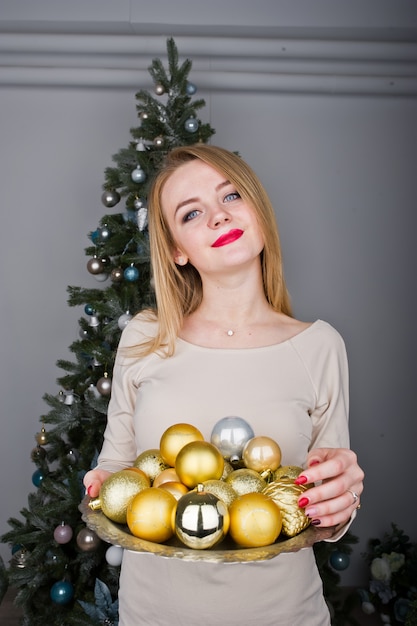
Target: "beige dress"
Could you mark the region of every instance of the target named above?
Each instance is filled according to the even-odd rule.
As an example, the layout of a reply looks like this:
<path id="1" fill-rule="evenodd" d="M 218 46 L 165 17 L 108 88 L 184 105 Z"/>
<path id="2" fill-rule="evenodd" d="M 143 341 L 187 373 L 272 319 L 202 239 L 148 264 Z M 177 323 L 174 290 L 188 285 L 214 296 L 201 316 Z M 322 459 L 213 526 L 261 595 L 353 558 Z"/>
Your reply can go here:
<path id="1" fill-rule="evenodd" d="M 155 354 L 141 359 L 127 357 L 118 352 L 114 371 L 105 440 L 99 459 L 99 467 L 113 471 L 132 465 L 138 454 L 146 449 L 158 448 L 161 436 L 169 426 L 181 422 L 196 425 L 209 442 L 212 428 L 223 417 L 238 416 L 246 420 L 257 435 L 266 435 L 276 440 L 282 449 L 282 464 L 305 466 L 307 452 L 313 447 L 348 447 L 348 372 L 345 346 L 338 332 L 326 322 L 318 320 L 290 340 L 268 347 L 244 349 L 215 349 L 200 347 L 179 339 L 174 357 L 163 358 Z M 268 561 L 237 564 L 193 562 L 125 550 L 120 581 L 120 626 L 217 626 L 221 624 L 232 626 L 327 626 L 330 621 L 312 548 L 293 553 L 282 554 Z M 140 315 L 131 320 L 123 333 L 120 346 L 134 346 L 154 332 L 154 323 L 145 321 Z"/>

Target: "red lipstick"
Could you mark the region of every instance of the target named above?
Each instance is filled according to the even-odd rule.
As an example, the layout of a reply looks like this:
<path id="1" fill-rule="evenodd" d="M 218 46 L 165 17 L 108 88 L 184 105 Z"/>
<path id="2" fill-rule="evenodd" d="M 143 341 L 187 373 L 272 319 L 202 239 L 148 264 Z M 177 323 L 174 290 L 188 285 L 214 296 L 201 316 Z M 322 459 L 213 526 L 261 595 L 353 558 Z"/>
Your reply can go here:
<path id="1" fill-rule="evenodd" d="M 240 229 L 232 229 L 227 233 L 219 237 L 211 246 L 216 248 L 219 247 L 230 244 L 238 239 L 243 235 L 244 231 Z"/>

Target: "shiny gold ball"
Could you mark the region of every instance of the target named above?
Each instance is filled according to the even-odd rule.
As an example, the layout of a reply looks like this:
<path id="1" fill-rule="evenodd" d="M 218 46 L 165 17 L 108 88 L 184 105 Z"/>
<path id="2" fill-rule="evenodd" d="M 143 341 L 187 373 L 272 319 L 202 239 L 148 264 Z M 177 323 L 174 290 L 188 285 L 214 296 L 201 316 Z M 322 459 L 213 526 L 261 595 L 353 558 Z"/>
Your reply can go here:
<path id="1" fill-rule="evenodd" d="M 261 477 L 259 473 L 254 470 L 245 468 L 242 468 L 235 470 L 227 476 L 226 481 L 234 490 L 239 496 L 253 492 L 261 492 L 266 486 L 266 481 Z"/>
<path id="2" fill-rule="evenodd" d="M 36 434 L 35 438 L 38 444 L 41 445 L 45 445 L 48 443 L 48 439 L 46 431 L 44 427 L 43 426 L 40 432 Z"/>
<path id="3" fill-rule="evenodd" d="M 178 500 L 182 495 L 187 494 L 189 490 L 183 483 L 170 481 L 161 484 L 158 488 L 164 489 L 168 491 Z"/>
<path id="4" fill-rule="evenodd" d="M 186 423 L 178 423 L 166 429 L 161 438 L 160 443 L 160 452 L 163 459 L 167 465 L 174 467 L 177 455 L 183 446 L 194 441 L 203 441 L 204 438 L 201 432 L 194 426 Z"/>
<path id="5" fill-rule="evenodd" d="M 230 517 L 227 507 L 224 502 L 212 494 L 205 491 L 203 485 L 199 484 L 197 489 L 181 497 L 178 502 L 172 521 L 177 537 L 188 547 L 194 549 L 207 549 L 213 547 L 222 541 L 227 533 L 229 528 Z"/>
<path id="6" fill-rule="evenodd" d="M 170 482 L 181 482 L 174 468 L 168 467 L 160 472 L 156 477 L 153 482 L 153 487 L 160 487 L 163 483 Z"/>
<path id="7" fill-rule="evenodd" d="M 276 469 L 274 473 L 273 480 L 279 480 L 282 478 L 287 478 L 295 480 L 298 476 L 303 470 L 301 467 L 292 465 L 284 465 L 286 466 L 281 466 L 277 469 Z"/>
<path id="8" fill-rule="evenodd" d="M 272 438 L 264 436 L 259 436 L 251 439 L 246 443 L 243 449 L 242 456 L 243 461 L 246 467 L 254 470 L 258 472 L 263 472 L 267 470 L 274 471 L 280 466 L 281 460 L 281 450 L 278 444 Z"/>
<path id="9" fill-rule="evenodd" d="M 295 536 L 307 527 L 310 523 L 310 518 L 306 516 L 304 510 L 298 506 L 298 501 L 301 495 L 312 486 L 300 485 L 296 485 L 293 478 L 283 477 L 272 482 L 264 489 L 263 493 L 269 497 L 279 506 L 282 517 L 282 531 L 286 536 L 291 537 Z"/>
<path id="10" fill-rule="evenodd" d="M 204 490 L 209 493 L 212 493 L 225 503 L 227 507 L 238 497 L 232 486 L 223 480 L 208 480 L 203 483 Z"/>
<path id="11" fill-rule="evenodd" d="M 172 516 L 176 507 L 177 501 L 174 495 L 165 490 L 160 488 L 151 487 L 138 493 L 135 497 L 131 499 L 127 508 L 127 524 L 131 533 L 135 536 L 152 542 L 159 543 L 166 541 L 173 535 L 172 521 Z"/>
<path id="12" fill-rule="evenodd" d="M 176 459 L 175 468 L 181 482 L 191 489 L 199 483 L 212 479 L 220 479 L 223 473 L 224 465 L 224 460 L 222 455 L 218 449 L 211 443 L 204 441 L 194 441 L 187 444 L 179 451 Z"/>
<path id="13" fill-rule="evenodd" d="M 261 493 L 249 493 L 240 497 L 233 501 L 229 508 L 230 520 L 230 524 L 229 533 L 232 539 L 239 545 L 243 547 L 259 547 L 269 545 L 275 542 L 281 532 L 282 522 L 280 510 L 278 506 L 268 497 Z"/>
<path id="14" fill-rule="evenodd" d="M 127 506 L 132 497 L 144 489 L 150 487 L 150 481 L 144 472 L 137 468 L 127 468 L 111 474 L 103 483 L 100 488 L 99 497 L 91 501 L 88 505 L 94 510 L 101 509 L 104 514 L 111 520 L 117 523 L 124 524 L 126 523 Z"/>
<path id="15" fill-rule="evenodd" d="M 160 453 L 159 449 L 150 449 L 141 453 L 136 459 L 132 465 L 142 470 L 149 478 L 152 484 L 155 478 L 165 469 L 169 467 L 164 461 Z"/>

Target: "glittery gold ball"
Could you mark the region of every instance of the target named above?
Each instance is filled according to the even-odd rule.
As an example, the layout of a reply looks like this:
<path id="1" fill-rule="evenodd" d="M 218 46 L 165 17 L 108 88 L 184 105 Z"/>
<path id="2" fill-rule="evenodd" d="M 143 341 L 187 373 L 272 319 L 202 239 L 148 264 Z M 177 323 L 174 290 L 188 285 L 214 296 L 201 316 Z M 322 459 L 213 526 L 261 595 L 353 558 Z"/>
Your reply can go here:
<path id="1" fill-rule="evenodd" d="M 281 450 L 276 441 L 269 437 L 263 436 L 257 436 L 249 440 L 243 448 L 242 457 L 244 463 L 247 468 L 252 469 L 258 472 L 263 472 L 267 470 L 274 471 L 278 468 L 281 462 Z"/>
<path id="2" fill-rule="evenodd" d="M 271 482 L 262 492 L 272 499 L 280 508 L 282 517 L 282 531 L 286 536 L 291 537 L 295 536 L 307 527 L 310 523 L 310 519 L 305 514 L 304 510 L 298 506 L 298 500 L 303 493 L 310 487 L 305 485 L 296 485 L 293 478 L 282 477 L 281 479 Z"/>
<path id="3" fill-rule="evenodd" d="M 190 424 L 184 423 L 177 423 L 166 429 L 161 438 L 160 443 L 160 452 L 163 459 L 167 465 L 174 467 L 176 459 L 178 453 L 184 445 L 194 441 L 203 441 L 204 439 L 203 435 L 197 428 Z"/>
<path id="4" fill-rule="evenodd" d="M 261 477 L 259 473 L 251 469 L 243 468 L 235 470 L 227 476 L 226 481 L 234 490 L 239 496 L 253 492 L 261 492 L 266 486 L 266 481 Z"/>
<path id="5" fill-rule="evenodd" d="M 239 497 L 233 501 L 229 508 L 230 520 L 230 524 L 229 533 L 232 539 L 239 545 L 243 547 L 259 547 L 269 545 L 275 542 L 281 532 L 282 522 L 280 510 L 278 506 L 269 498 L 261 493 L 249 493 Z"/>
<path id="6" fill-rule="evenodd" d="M 99 497 L 91 501 L 89 505 L 93 510 L 100 509 L 108 518 L 117 523 L 124 524 L 126 523 L 127 506 L 132 497 L 144 489 L 150 487 L 150 481 L 144 472 L 137 468 L 128 468 L 114 473 L 105 480 L 100 488 Z"/>
<path id="7" fill-rule="evenodd" d="M 156 477 L 165 469 L 169 467 L 164 461 L 160 453 L 159 449 L 150 449 L 143 452 L 138 456 L 133 464 L 133 466 L 138 468 L 142 470 L 149 478 L 152 484 Z"/>
<path id="8" fill-rule="evenodd" d="M 166 490 L 160 488 L 150 487 L 142 491 L 130 500 L 127 509 L 127 524 L 131 533 L 135 536 L 152 542 L 159 543 L 166 541 L 173 535 L 172 518 L 173 511 L 175 510 L 177 502 L 176 498 Z"/>
<path id="9" fill-rule="evenodd" d="M 286 465 L 284 466 L 280 466 L 274 473 L 273 480 L 279 480 L 282 478 L 287 478 L 295 480 L 298 476 L 303 470 L 303 468 L 298 466 L 290 465 Z"/>
<path id="10" fill-rule="evenodd" d="M 224 460 L 222 455 L 218 449 L 211 443 L 204 441 L 194 441 L 187 444 L 179 451 L 176 459 L 175 468 L 181 482 L 191 488 L 195 487 L 198 483 L 202 483 L 207 480 L 214 479 L 219 480 L 223 474 L 224 464 Z"/>
<path id="11" fill-rule="evenodd" d="M 206 492 L 214 494 L 216 496 L 225 503 L 227 507 L 238 497 L 237 494 L 230 484 L 229 484 L 223 480 L 208 480 L 203 482 L 204 489 Z"/>

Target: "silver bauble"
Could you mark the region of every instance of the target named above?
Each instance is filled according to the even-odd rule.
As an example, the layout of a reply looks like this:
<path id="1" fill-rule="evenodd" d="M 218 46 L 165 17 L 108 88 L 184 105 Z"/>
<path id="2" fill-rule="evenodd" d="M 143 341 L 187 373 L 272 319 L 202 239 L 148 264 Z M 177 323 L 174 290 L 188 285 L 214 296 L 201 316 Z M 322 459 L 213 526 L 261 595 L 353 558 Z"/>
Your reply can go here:
<path id="1" fill-rule="evenodd" d="M 211 441 L 219 450 L 225 459 L 235 463 L 242 459 L 242 452 L 244 447 L 248 440 L 254 437 L 254 432 L 250 425 L 242 418 L 233 416 L 229 416 L 221 419 L 215 425 L 211 434 Z"/>

